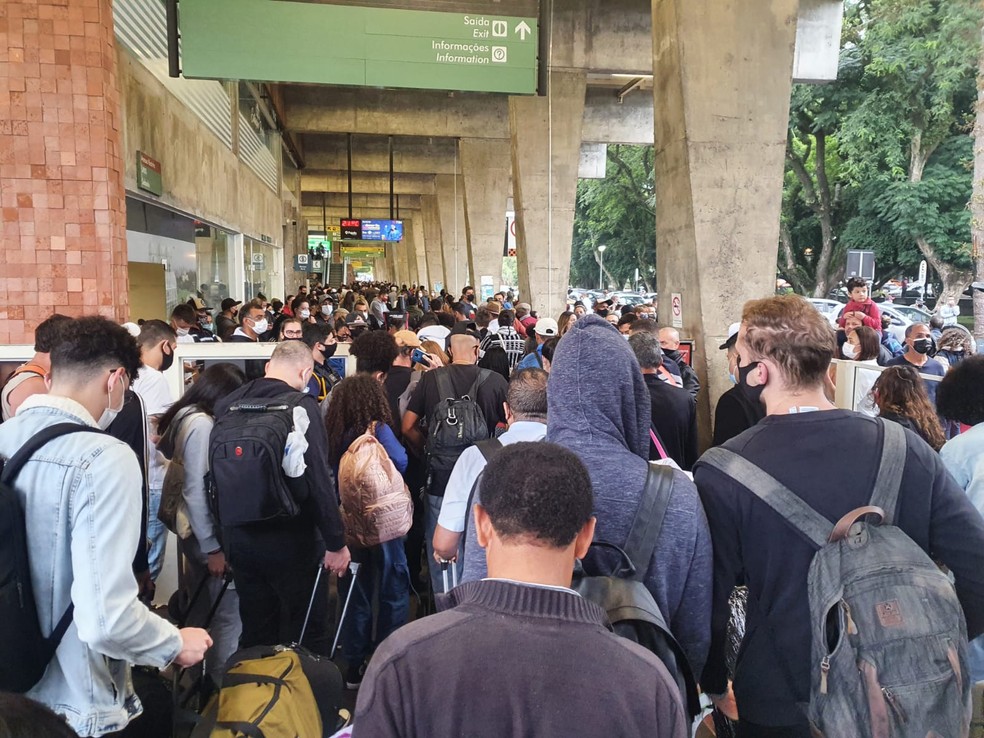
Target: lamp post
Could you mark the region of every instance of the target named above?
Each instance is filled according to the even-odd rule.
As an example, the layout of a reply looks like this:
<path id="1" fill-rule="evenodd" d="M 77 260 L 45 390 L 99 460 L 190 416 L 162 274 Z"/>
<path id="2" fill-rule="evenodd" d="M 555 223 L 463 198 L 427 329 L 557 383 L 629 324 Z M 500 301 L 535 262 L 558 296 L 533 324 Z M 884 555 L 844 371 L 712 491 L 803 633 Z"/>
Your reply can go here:
<path id="1" fill-rule="evenodd" d="M 604 290 L 604 282 L 603 261 L 604 253 L 607 247 L 606 245 L 598 245 L 598 251 L 600 255 L 599 270 L 599 290 Z"/>

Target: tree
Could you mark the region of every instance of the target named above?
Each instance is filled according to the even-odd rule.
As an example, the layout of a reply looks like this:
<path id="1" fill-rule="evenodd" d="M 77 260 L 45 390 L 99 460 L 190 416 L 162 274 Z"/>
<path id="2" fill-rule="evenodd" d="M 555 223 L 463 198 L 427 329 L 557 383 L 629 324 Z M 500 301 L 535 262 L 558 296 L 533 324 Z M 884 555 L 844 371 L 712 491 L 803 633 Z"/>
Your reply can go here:
<path id="1" fill-rule="evenodd" d="M 972 218 L 972 237 L 975 277 L 976 281 L 984 281 L 984 20 L 981 24 L 982 41 L 978 64 L 977 85 L 976 115 L 974 131 L 973 174 L 973 190 L 970 207 Z M 974 334 L 976 339 L 984 339 L 984 292 L 974 290 Z"/>
<path id="2" fill-rule="evenodd" d="M 592 288 L 597 287 L 600 259 L 597 247 L 605 244 L 604 263 L 606 285 L 621 288 L 633 282 L 638 268 L 640 281 L 647 290 L 655 290 L 655 214 L 654 153 L 652 146 L 610 145 L 607 154 L 608 168 L 606 178 L 599 180 L 581 180 L 577 195 L 571 270 L 571 285 Z"/>

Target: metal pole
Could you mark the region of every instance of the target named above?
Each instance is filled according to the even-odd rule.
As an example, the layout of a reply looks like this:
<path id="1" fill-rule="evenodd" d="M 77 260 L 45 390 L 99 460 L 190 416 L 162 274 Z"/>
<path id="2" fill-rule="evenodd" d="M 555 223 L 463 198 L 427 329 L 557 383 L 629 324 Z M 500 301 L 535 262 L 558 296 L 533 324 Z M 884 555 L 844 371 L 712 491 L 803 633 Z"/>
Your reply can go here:
<path id="1" fill-rule="evenodd" d="M 352 169 L 352 133 L 347 133 L 347 159 L 348 171 L 347 175 L 348 179 L 348 216 L 351 220 L 353 216 L 353 202 Z"/>
<path id="2" fill-rule="evenodd" d="M 173 78 L 177 78 L 181 76 L 179 49 L 178 0 L 167 0 L 166 5 L 166 32 L 167 38 L 168 72 L 169 77 Z"/>
<path id="3" fill-rule="evenodd" d="M 394 214 L 395 187 L 394 164 L 394 160 L 393 137 L 389 135 L 388 140 L 389 168 L 390 220 L 395 219 Z"/>

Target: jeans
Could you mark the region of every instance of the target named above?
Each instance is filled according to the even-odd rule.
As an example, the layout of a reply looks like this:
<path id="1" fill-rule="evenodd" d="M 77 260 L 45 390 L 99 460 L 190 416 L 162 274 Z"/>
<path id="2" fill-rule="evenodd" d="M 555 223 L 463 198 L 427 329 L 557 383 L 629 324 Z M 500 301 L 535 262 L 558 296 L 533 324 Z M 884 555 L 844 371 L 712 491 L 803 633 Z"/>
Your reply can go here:
<path id="1" fill-rule="evenodd" d="M 440 566 L 434 559 L 433 539 L 443 502 L 443 497 L 425 494 L 426 516 L 425 542 L 426 546 L 428 566 L 432 589 L 435 594 L 440 594 L 445 592 L 444 584 Z M 457 573 L 457 579 L 461 581 L 463 557 L 460 543 L 457 560 L 453 565 Z M 449 567 L 449 587 L 451 586 L 450 573 Z"/>
<path id="2" fill-rule="evenodd" d="M 984 681 L 984 636 L 980 636 L 970 641 L 968 651 L 969 669 L 971 677 L 973 683 Z"/>
<path id="3" fill-rule="evenodd" d="M 149 492 L 148 518 L 147 525 L 147 537 L 151 543 L 148 554 L 149 569 L 153 580 L 156 581 L 160 574 L 163 567 L 168 531 L 164 524 L 157 518 L 162 496 L 162 488 L 152 489 Z"/>
<path id="4" fill-rule="evenodd" d="M 315 582 L 317 571 L 314 560 L 305 560 L 283 567 L 255 568 L 234 564 L 234 580 L 239 599 L 239 609 L 242 626 L 240 649 L 261 645 L 270 646 L 297 642 L 300 638 Z M 331 641 L 328 634 L 327 594 L 328 574 L 322 571 L 302 645 L 318 655 L 329 656 Z"/>
<path id="5" fill-rule="evenodd" d="M 353 559 L 361 564 L 354 584 L 350 576 L 340 579 L 341 589 L 339 595 L 343 602 L 348 595 L 349 588 L 354 586 L 345 619 L 342 625 L 341 643 L 346 662 L 351 665 L 360 665 L 368 657 L 375 647 L 401 626 L 406 624 L 409 614 L 409 577 L 403 539 L 399 538 L 365 550 L 352 550 Z M 376 619 L 375 640 L 373 636 L 373 600 L 377 581 L 378 585 L 378 610 Z"/>

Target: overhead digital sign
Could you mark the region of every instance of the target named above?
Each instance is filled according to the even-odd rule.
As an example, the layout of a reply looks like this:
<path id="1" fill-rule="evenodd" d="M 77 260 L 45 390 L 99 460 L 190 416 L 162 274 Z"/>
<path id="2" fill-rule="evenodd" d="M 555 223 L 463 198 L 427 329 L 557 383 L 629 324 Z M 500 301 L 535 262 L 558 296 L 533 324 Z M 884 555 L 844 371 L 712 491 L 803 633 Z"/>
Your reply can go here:
<path id="1" fill-rule="evenodd" d="M 361 240 L 362 230 L 362 221 L 358 219 L 341 219 L 340 224 L 341 240 Z"/>
<path id="2" fill-rule="evenodd" d="M 403 222 L 399 220 L 367 220 L 363 219 L 361 222 L 361 239 L 365 241 L 378 241 L 397 242 L 402 241 L 403 235 Z"/>

